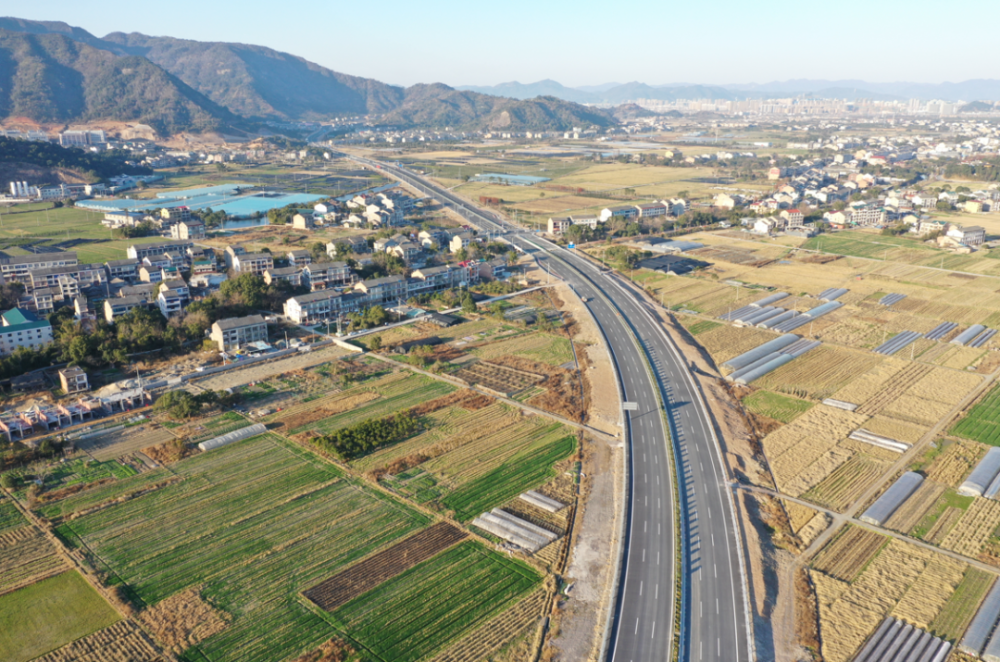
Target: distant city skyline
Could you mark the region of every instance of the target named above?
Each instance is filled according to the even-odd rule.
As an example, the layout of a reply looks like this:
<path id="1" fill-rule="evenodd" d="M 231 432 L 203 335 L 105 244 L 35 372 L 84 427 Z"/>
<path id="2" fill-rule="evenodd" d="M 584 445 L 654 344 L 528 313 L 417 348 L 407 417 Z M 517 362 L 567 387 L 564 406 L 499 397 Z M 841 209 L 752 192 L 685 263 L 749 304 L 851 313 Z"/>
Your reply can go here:
<path id="1" fill-rule="evenodd" d="M 732 0 L 666 5 L 645 0 L 627 0 L 613 5 L 586 1 L 569 7 L 517 0 L 498 6 L 433 0 L 421 4 L 390 0 L 379 3 L 321 3 L 314 0 L 287 0 L 279 5 L 253 0 L 235 6 L 182 0 L 164 4 L 124 5 L 103 0 L 85 4 L 63 0 L 51 0 L 40 6 L 24 5 L 4 11 L 21 19 L 63 21 L 102 37 L 111 32 L 133 32 L 203 41 L 233 41 L 265 46 L 296 55 L 336 71 L 399 85 L 440 82 L 453 86 L 554 80 L 571 87 L 638 81 L 654 85 L 684 82 L 708 85 L 763 83 L 793 79 L 861 79 L 872 82 L 936 83 L 1000 77 L 992 39 L 958 36 L 966 20 L 976 25 L 995 25 L 1000 19 L 1000 4 L 976 0 L 958 0 L 947 7 L 950 24 L 939 22 L 940 5 L 889 0 L 881 3 L 845 0 L 832 13 L 824 6 L 772 0 L 764 6 Z"/>

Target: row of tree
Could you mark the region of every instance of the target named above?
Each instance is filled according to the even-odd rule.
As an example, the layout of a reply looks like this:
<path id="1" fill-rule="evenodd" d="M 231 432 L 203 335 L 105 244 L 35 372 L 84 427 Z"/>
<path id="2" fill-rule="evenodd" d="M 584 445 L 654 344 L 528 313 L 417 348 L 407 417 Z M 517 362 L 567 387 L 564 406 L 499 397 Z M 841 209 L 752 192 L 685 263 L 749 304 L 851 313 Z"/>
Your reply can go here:
<path id="1" fill-rule="evenodd" d="M 412 435 L 419 427 L 418 419 L 408 411 L 384 418 L 372 418 L 312 440 L 313 444 L 343 461 L 347 461 L 370 453 L 383 446 L 403 440 Z"/>

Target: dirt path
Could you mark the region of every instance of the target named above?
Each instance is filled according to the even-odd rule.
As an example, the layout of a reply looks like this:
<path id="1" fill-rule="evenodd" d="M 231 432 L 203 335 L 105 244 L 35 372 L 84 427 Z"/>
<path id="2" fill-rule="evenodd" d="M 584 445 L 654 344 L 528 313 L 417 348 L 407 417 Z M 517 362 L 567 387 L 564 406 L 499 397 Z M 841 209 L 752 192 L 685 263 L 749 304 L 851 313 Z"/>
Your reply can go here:
<path id="1" fill-rule="evenodd" d="M 268 362 L 251 364 L 244 368 L 231 370 L 188 382 L 203 389 L 212 390 L 223 390 L 266 379 L 273 376 L 318 365 L 349 355 L 348 351 L 335 345 L 305 353 L 300 353 Z"/>

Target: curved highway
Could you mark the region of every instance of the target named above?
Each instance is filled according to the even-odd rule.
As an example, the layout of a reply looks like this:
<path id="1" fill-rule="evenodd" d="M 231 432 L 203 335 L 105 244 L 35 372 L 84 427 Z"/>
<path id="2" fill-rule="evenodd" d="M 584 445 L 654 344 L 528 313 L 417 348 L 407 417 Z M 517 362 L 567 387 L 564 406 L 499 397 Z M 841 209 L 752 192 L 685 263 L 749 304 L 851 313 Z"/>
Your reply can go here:
<path id="1" fill-rule="evenodd" d="M 626 402 L 636 402 L 636 410 L 626 412 L 625 438 L 630 450 L 626 538 L 618 593 L 607 659 L 613 662 L 659 662 L 672 659 L 675 574 L 674 495 L 679 494 L 682 587 L 679 659 L 695 661 L 752 662 L 752 642 L 740 542 L 733 512 L 732 495 L 706 407 L 685 361 L 650 313 L 651 307 L 627 284 L 584 257 L 534 236 L 516 234 L 519 229 L 405 169 L 359 158 L 362 163 L 380 168 L 449 206 L 484 231 L 512 234 L 507 238 L 551 269 L 582 296 L 608 341 Z M 670 442 L 678 465 L 674 476 L 667 454 Z M 665 434 L 664 419 L 671 434 Z M 680 481 L 676 493 L 673 481 Z"/>

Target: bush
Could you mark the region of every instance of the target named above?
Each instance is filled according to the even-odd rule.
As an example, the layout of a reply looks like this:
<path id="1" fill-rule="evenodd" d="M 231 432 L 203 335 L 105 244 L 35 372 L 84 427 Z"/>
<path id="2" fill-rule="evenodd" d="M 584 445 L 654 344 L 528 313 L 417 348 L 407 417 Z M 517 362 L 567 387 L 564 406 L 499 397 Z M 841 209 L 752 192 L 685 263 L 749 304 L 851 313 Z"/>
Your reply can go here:
<path id="1" fill-rule="evenodd" d="M 367 454 L 385 445 L 403 440 L 416 431 L 419 426 L 417 419 L 409 411 L 382 419 L 369 419 L 355 425 L 347 427 L 330 434 L 312 440 L 315 445 L 342 460 L 347 461 Z"/>

